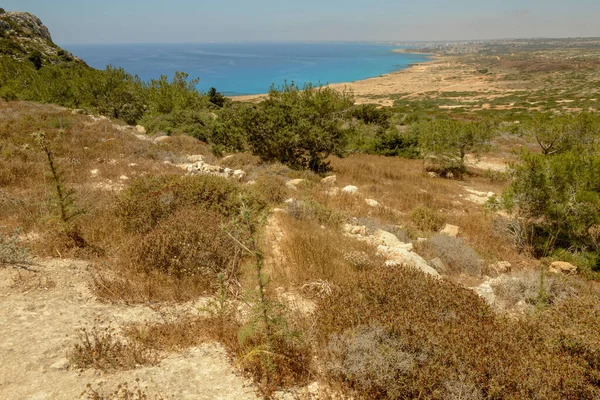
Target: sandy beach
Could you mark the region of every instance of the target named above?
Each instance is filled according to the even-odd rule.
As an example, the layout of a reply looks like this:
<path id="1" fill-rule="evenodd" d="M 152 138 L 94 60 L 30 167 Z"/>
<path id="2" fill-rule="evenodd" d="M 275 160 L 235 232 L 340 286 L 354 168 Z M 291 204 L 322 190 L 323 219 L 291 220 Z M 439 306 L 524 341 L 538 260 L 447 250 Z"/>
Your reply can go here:
<path id="1" fill-rule="evenodd" d="M 424 93 L 452 91 L 461 92 L 476 92 L 491 89 L 490 85 L 494 85 L 489 76 L 479 73 L 469 66 L 460 61 L 456 57 L 433 55 L 430 61 L 416 64 L 404 69 L 380 76 L 352 82 L 329 84 L 330 87 L 340 90 L 348 90 L 353 93 L 357 104 L 372 103 L 379 104 L 383 106 L 392 106 L 394 101 L 400 98 L 412 98 Z M 237 96 L 231 98 L 238 101 L 259 101 L 265 98 L 266 94 Z"/>

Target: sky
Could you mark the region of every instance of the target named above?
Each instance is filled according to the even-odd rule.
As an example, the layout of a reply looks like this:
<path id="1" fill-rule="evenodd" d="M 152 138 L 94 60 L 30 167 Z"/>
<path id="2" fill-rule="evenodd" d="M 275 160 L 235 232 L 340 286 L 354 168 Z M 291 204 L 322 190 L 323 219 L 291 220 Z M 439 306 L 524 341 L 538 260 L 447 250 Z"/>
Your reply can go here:
<path id="1" fill-rule="evenodd" d="M 600 36 L 600 25 L 597 21 L 600 11 L 600 0 L 322 0 L 100 0 L 2 0 L 0 6 L 9 11 L 26 11 L 37 15 L 50 30 L 54 40 L 58 45 L 78 44 L 261 41 L 426 41 L 542 37 L 579 37 Z"/>

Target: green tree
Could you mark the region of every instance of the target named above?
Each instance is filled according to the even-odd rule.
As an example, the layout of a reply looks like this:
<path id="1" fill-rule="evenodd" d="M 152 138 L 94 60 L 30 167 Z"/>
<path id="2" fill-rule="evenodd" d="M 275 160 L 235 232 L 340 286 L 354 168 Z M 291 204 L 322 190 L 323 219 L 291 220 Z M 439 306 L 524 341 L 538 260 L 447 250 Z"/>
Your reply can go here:
<path id="1" fill-rule="evenodd" d="M 36 70 L 38 70 L 42 68 L 43 64 L 43 57 L 40 51 L 36 50 L 35 50 L 28 55 L 28 59 L 34 66 Z"/>

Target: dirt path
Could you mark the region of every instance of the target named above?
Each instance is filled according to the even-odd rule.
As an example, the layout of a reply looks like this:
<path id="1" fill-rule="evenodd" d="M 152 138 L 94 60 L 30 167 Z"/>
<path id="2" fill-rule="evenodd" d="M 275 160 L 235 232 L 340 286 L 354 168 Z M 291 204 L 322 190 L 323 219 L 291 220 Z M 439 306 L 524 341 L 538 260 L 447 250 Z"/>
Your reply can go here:
<path id="1" fill-rule="evenodd" d="M 161 319 L 165 314 L 145 306 L 117 306 L 98 302 L 88 288 L 91 276 L 91 267 L 83 261 L 50 259 L 41 261 L 32 267 L 35 273 L 9 267 L 0 268 L 0 357 L 0 398 L 41 400 L 50 399 L 78 399 L 88 383 L 112 392 L 118 384 L 125 382 L 133 383 L 138 378 L 151 396 L 160 394 L 166 398 L 187 399 L 257 399 L 250 382 L 236 375 L 222 347 L 215 344 L 206 344 L 170 356 L 154 366 L 112 373 L 103 373 L 93 370 L 78 371 L 67 364 L 66 353 L 77 340 L 76 333 L 78 328 L 88 325 L 115 326 L 125 323 Z"/>

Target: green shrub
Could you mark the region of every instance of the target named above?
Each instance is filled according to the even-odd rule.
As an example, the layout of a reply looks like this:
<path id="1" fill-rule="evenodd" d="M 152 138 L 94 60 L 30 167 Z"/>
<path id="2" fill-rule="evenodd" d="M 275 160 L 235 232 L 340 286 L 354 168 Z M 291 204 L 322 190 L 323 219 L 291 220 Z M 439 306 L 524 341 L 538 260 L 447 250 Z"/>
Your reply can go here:
<path id="1" fill-rule="evenodd" d="M 424 231 L 437 231 L 442 228 L 445 221 L 443 217 L 437 212 L 426 206 L 421 205 L 416 207 L 410 211 L 409 216 L 412 222 L 419 230 Z"/>
<path id="2" fill-rule="evenodd" d="M 350 111 L 350 115 L 358 120 L 362 121 L 366 124 L 371 125 L 371 124 L 380 126 L 384 128 L 389 128 L 389 120 L 391 116 L 391 113 L 388 108 L 382 108 L 377 106 L 373 104 L 363 104 L 354 106 Z"/>

